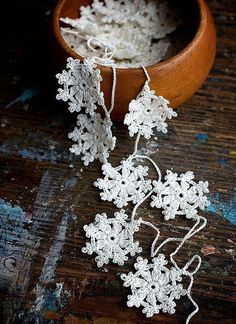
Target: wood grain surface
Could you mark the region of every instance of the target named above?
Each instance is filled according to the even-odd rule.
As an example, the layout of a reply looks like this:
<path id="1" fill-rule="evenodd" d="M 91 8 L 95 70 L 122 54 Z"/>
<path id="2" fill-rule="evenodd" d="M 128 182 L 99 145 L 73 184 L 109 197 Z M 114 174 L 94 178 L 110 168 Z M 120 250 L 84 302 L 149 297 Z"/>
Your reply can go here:
<path id="1" fill-rule="evenodd" d="M 73 126 L 74 118 L 66 112 L 65 106 L 55 102 L 55 80 L 51 73 L 51 63 L 47 49 L 48 24 L 55 1 L 45 0 L 35 1 L 19 0 L 6 3 L 6 11 L 1 10 L 2 32 L 0 58 L 0 172 L 0 323 L 123 323 L 183 323 L 193 308 L 185 297 L 178 304 L 176 312 L 173 316 L 162 314 L 146 320 L 139 309 L 128 309 L 125 304 L 128 289 L 123 287 L 118 275 L 122 271 L 132 271 L 133 258 L 122 268 L 113 264 L 98 270 L 92 257 L 82 254 L 81 249 L 85 242 L 83 225 L 93 221 L 95 212 L 107 212 L 110 216 L 115 210 L 111 203 L 102 202 L 98 199 L 99 191 L 91 184 L 100 174 L 99 162 L 85 168 L 78 159 L 68 153 L 70 142 L 66 135 Z M 142 141 L 139 146 L 158 163 L 162 171 L 172 169 L 178 172 L 194 171 L 197 180 L 208 180 L 210 184 L 210 198 L 212 203 L 206 216 L 208 220 L 208 226 L 185 245 L 177 257 L 179 263 L 183 264 L 195 253 L 201 253 L 203 264 L 196 277 L 193 293 L 194 299 L 199 303 L 200 311 L 191 323 L 235 323 L 236 291 L 236 266 L 235 262 L 236 250 L 236 186 L 235 181 L 236 159 L 236 119 L 235 115 L 236 95 L 236 41 L 235 37 L 236 23 L 236 4 L 234 0 L 223 1 L 211 0 L 209 4 L 215 19 L 218 37 L 216 62 L 206 82 L 192 98 L 178 109 L 179 117 L 170 122 L 169 133 L 154 140 Z M 138 215 L 151 221 L 161 229 L 162 240 L 169 236 L 183 236 L 193 223 L 181 217 L 165 223 L 160 213 L 144 205 L 139 210 Z M 117 148 L 110 158 L 115 165 L 131 151 L 133 143 L 127 136 L 127 129 L 118 123 L 113 131 L 118 139 Z M 144 226 L 137 236 L 144 248 L 143 255 L 147 257 L 154 234 Z M 168 246 L 164 252 L 171 252 L 175 246 L 174 242 Z"/>

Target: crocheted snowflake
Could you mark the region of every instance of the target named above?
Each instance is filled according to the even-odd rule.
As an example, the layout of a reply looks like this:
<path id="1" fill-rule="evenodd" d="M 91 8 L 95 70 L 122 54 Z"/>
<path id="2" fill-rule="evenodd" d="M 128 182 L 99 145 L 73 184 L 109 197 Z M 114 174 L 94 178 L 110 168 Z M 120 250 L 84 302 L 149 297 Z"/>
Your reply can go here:
<path id="1" fill-rule="evenodd" d="M 56 98 L 65 102 L 69 101 L 69 108 L 68 108 L 70 112 L 80 112 L 82 107 L 86 109 L 84 110 L 92 116 L 97 107 L 96 105 L 102 105 L 104 102 L 103 92 L 101 92 L 100 88 L 100 84 L 102 80 L 99 69 L 96 69 L 96 65 L 86 58 L 82 63 L 78 59 L 68 58 L 67 61 L 67 69 L 56 75 L 59 84 L 64 86 L 63 88 L 59 88 Z"/>
<path id="2" fill-rule="evenodd" d="M 204 194 L 209 192 L 208 187 L 208 182 L 201 181 L 197 183 L 193 181 L 194 177 L 193 173 L 189 171 L 184 174 L 178 174 L 171 171 L 167 171 L 167 175 L 165 177 L 165 183 L 153 181 L 155 195 L 151 197 L 152 199 L 151 206 L 164 209 L 163 213 L 165 220 L 174 219 L 176 215 L 186 215 L 186 218 L 195 218 L 197 215 L 197 208 L 203 210 L 210 204 L 207 198 Z"/>
<path id="3" fill-rule="evenodd" d="M 148 263 L 148 260 L 138 257 L 134 266 L 137 271 L 134 273 L 131 272 L 127 275 L 122 273 L 121 278 L 124 282 L 124 287 L 131 287 L 131 295 L 128 295 L 128 299 L 127 303 L 128 307 L 137 307 L 144 306 L 142 311 L 147 317 L 151 317 L 155 314 L 157 314 L 161 311 L 165 313 L 174 314 L 176 305 L 175 300 L 178 300 L 182 296 L 186 295 L 186 291 L 180 283 L 182 280 L 181 272 L 174 268 L 169 269 L 165 266 L 169 263 L 165 259 L 165 255 L 159 254 L 157 257 L 153 258 L 152 263 Z"/>
<path id="4" fill-rule="evenodd" d="M 170 119 L 178 114 L 168 107 L 169 101 L 165 99 L 161 96 L 156 96 L 155 91 L 151 91 L 147 83 L 146 83 L 141 92 L 136 99 L 131 101 L 129 105 L 129 111 L 126 115 L 124 120 L 124 124 L 128 125 L 129 133 L 131 137 L 138 133 L 148 139 L 153 135 L 154 135 L 153 130 L 155 129 L 164 133 L 168 132 L 167 131 L 167 126 L 166 119 Z"/>
<path id="5" fill-rule="evenodd" d="M 128 216 L 126 215 L 124 210 L 120 210 L 114 214 L 115 218 L 107 218 L 107 215 L 105 213 L 101 214 L 97 214 L 95 218 L 95 222 L 84 226 L 84 228 L 87 237 L 91 239 L 90 242 L 86 242 L 86 247 L 82 248 L 82 252 L 91 255 L 94 253 L 98 254 L 95 259 L 98 267 L 102 267 L 104 264 L 108 264 L 111 259 L 113 263 L 117 263 L 119 265 L 123 265 L 126 260 L 128 260 L 128 253 L 132 256 L 142 251 L 138 241 L 134 242 L 134 233 L 138 231 L 140 225 L 141 219 L 128 222 L 126 220 Z"/>
<path id="6" fill-rule="evenodd" d="M 105 177 L 98 179 L 93 184 L 101 190 L 103 191 L 100 194 L 102 200 L 113 201 L 118 208 L 122 208 L 123 206 L 127 206 L 128 202 L 138 203 L 145 195 L 145 193 L 152 189 L 151 180 L 146 180 L 145 178 L 148 174 L 148 167 L 139 165 L 136 167 L 131 159 L 127 159 L 122 161 L 120 166 L 115 168 L 109 163 L 104 164 L 102 167 L 102 171 Z"/>
<path id="7" fill-rule="evenodd" d="M 115 149 L 116 138 L 112 137 L 112 133 L 111 129 L 112 123 L 108 118 L 102 119 L 100 114 L 97 113 L 93 115 L 93 118 L 88 117 L 86 114 L 82 114 L 78 115 L 77 125 L 72 132 L 68 134 L 68 137 L 73 140 L 77 144 L 73 144 L 70 150 L 74 154 L 78 155 L 82 154 L 82 160 L 86 166 L 91 162 L 98 158 L 104 164 L 109 156 L 109 151 Z"/>

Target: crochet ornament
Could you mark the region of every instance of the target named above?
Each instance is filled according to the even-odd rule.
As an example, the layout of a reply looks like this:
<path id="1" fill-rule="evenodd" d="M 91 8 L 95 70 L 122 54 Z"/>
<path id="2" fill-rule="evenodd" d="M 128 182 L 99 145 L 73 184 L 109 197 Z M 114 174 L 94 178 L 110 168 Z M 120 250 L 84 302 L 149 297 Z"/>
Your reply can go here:
<path id="1" fill-rule="evenodd" d="M 143 259 L 142 257 L 138 257 L 134 267 L 137 271 L 134 273 L 131 272 L 127 275 L 122 273 L 121 278 L 124 282 L 124 287 L 130 287 L 132 294 L 127 296 L 128 300 L 127 305 L 130 307 L 137 307 L 144 306 L 142 311 L 147 317 L 151 317 L 161 311 L 165 313 L 174 314 L 175 312 L 176 302 L 180 297 L 186 295 L 186 291 L 181 283 L 183 274 L 174 267 L 168 268 L 166 266 L 168 262 L 163 254 L 159 254 L 158 256 L 152 259 L 152 263 L 149 264 L 147 259 Z"/>
<path id="2" fill-rule="evenodd" d="M 92 118 L 84 114 L 80 114 L 77 118 L 77 125 L 72 132 L 67 136 L 75 142 L 70 149 L 71 152 L 82 156 L 81 159 L 84 163 L 85 166 L 97 159 L 104 163 L 109 156 L 109 151 L 115 149 L 116 138 L 112 136 L 111 128 L 112 124 L 111 120 L 106 118 L 102 119 L 100 113 L 95 113 Z"/>
<path id="3" fill-rule="evenodd" d="M 168 107 L 169 101 L 165 99 L 161 96 L 156 96 L 155 91 L 151 91 L 149 87 L 148 82 L 146 82 L 141 92 L 136 99 L 131 101 L 129 105 L 129 113 L 125 115 L 124 124 L 128 125 L 129 134 L 132 138 L 136 134 L 143 136 L 147 139 L 154 135 L 153 131 L 155 130 L 160 132 L 167 133 L 167 126 L 166 119 L 170 119 L 178 114 Z"/>
<path id="4" fill-rule="evenodd" d="M 208 200 L 204 194 L 209 192 L 208 187 L 208 182 L 201 181 L 197 183 L 193 182 L 194 177 L 193 172 L 189 171 L 184 174 L 179 175 L 168 170 L 163 183 L 153 181 L 154 189 L 154 195 L 152 195 L 152 201 L 150 205 L 153 207 L 161 208 L 165 209 L 162 212 L 165 220 L 174 219 L 176 215 L 184 215 L 188 218 L 197 218 L 197 208 L 204 210 L 209 204 Z"/>
<path id="5" fill-rule="evenodd" d="M 108 264 L 111 259 L 113 263 L 117 263 L 119 265 L 124 265 L 124 262 L 128 260 L 128 253 L 132 256 L 142 251 L 138 241 L 135 242 L 133 237 L 135 232 L 139 231 L 139 228 L 141 220 L 136 220 L 131 222 L 127 221 L 129 215 L 126 215 L 124 210 L 119 210 L 121 211 L 114 214 L 115 218 L 107 218 L 107 215 L 105 213 L 96 215 L 94 223 L 83 226 L 86 233 L 86 237 L 91 238 L 90 242 L 86 242 L 86 247 L 82 248 L 82 252 L 90 255 L 94 253 L 97 254 L 95 259 L 98 267 L 102 267 L 104 264 Z"/>
<path id="6" fill-rule="evenodd" d="M 131 158 L 126 159 L 128 160 L 123 160 L 120 166 L 113 168 L 111 164 L 107 163 L 102 166 L 102 171 L 105 178 L 99 178 L 94 182 L 94 186 L 98 187 L 102 191 L 100 195 L 102 200 L 113 201 L 115 205 L 119 208 L 121 208 L 128 205 L 128 202 L 132 202 L 133 204 L 137 204 L 140 200 L 144 198 L 146 192 L 150 191 L 152 188 L 151 180 L 145 179 L 148 174 L 149 167 L 140 165 L 135 166 Z"/>
<path id="7" fill-rule="evenodd" d="M 186 324 L 198 310 L 198 306 L 191 296 L 191 290 L 193 283 L 193 277 L 200 267 L 201 259 L 199 255 L 194 255 L 183 268 L 179 267 L 174 258 L 187 240 L 205 227 L 207 222 L 205 218 L 198 214 L 198 209 L 203 210 L 210 204 L 205 195 L 208 191 L 208 182 L 194 182 L 194 174 L 190 171 L 180 175 L 168 170 L 164 178 L 155 162 L 150 157 L 138 154 L 138 146 L 141 136 L 147 139 L 154 135 L 154 131 L 167 132 L 167 120 L 178 115 L 168 106 L 169 102 L 149 88 L 150 79 L 146 69 L 142 67 L 147 79 L 140 94 L 130 103 L 128 112 L 125 117 L 124 122 L 128 127 L 130 137 L 136 136 L 133 152 L 116 167 L 108 162 L 110 151 L 115 149 L 116 139 L 112 134 L 111 112 L 114 106 L 116 82 L 116 72 L 114 66 L 111 67 L 113 74 L 113 84 L 110 110 L 105 105 L 100 86 L 102 79 L 95 63 L 98 58 L 93 58 L 82 61 L 68 59 L 67 70 L 57 75 L 59 82 L 64 87 L 59 89 L 57 98 L 69 102 L 68 108 L 70 112 L 77 112 L 77 126 L 68 136 L 75 142 L 70 149 L 75 154 L 80 155 L 85 166 L 97 159 L 103 163 L 102 168 L 103 177 L 96 180 L 93 185 L 101 191 L 100 196 L 102 200 L 111 202 L 118 208 L 123 208 L 133 203 L 134 207 L 130 216 L 122 209 L 116 212 L 113 217 L 108 217 L 105 213 L 96 215 L 93 223 L 84 226 L 86 236 L 89 240 L 81 251 L 89 255 L 94 254 L 97 267 L 107 265 L 110 261 L 121 266 L 131 257 L 142 252 L 142 248 L 135 238 L 135 233 L 142 230 L 142 226 L 147 226 L 157 234 L 151 246 L 151 262 L 139 256 L 134 265 L 136 271 L 121 275 L 125 287 L 129 287 L 131 291 L 127 303 L 127 307 L 143 307 L 142 311 L 148 318 L 161 312 L 174 314 L 177 302 L 181 297 L 186 295 L 196 309 L 187 317 Z M 187 234 L 182 238 L 169 237 L 158 245 L 160 230 L 151 222 L 135 218 L 137 210 L 142 203 L 150 198 L 150 206 L 161 210 L 165 222 L 173 219 L 178 215 L 183 215 L 188 219 L 195 222 Z M 159 252 L 165 244 L 170 242 L 179 242 L 177 248 L 169 256 L 169 263 L 166 256 Z M 149 168 L 144 162 L 150 163 L 158 175 L 155 180 L 149 179 Z M 187 269 L 197 259 L 197 267 L 191 272 Z M 102 107 L 105 116 L 104 118 L 96 111 L 98 106 Z M 185 287 L 185 277 L 189 278 L 189 285 Z"/>
<path id="8" fill-rule="evenodd" d="M 71 113 L 76 112 L 80 112 L 82 108 L 85 108 L 85 112 L 92 116 L 97 108 L 96 104 L 100 105 L 104 105 L 104 99 L 103 92 L 100 91 L 100 84 L 102 80 L 99 69 L 96 69 L 96 64 L 94 64 L 92 60 L 85 59 L 82 65 L 79 60 L 75 60 L 71 58 L 68 58 L 67 62 L 67 70 L 63 70 L 61 74 L 56 75 L 59 85 L 62 85 L 64 87 L 58 89 L 58 95 L 55 97 L 59 100 L 63 100 L 64 102 L 68 102 L 68 109 Z"/>
<path id="9" fill-rule="evenodd" d="M 68 102 L 68 110 L 72 113 L 77 112 L 77 125 L 72 132 L 70 132 L 67 136 L 75 142 L 70 149 L 71 152 L 77 155 L 82 155 L 82 160 L 85 166 L 97 159 L 104 163 L 106 162 L 109 156 L 109 152 L 115 148 L 116 139 L 112 134 L 111 128 L 113 124 L 110 115 L 114 106 L 114 90 L 112 92 L 111 106 L 109 112 L 107 109 L 104 102 L 104 93 L 100 90 L 100 86 L 102 79 L 99 68 L 97 69 L 93 59 L 86 59 L 82 62 L 76 59 L 68 58 L 66 68 L 67 69 L 56 75 L 59 85 L 63 85 L 63 88 L 59 88 L 56 99 Z M 96 112 L 98 105 L 102 108 L 105 114 L 105 118 L 103 120 L 100 114 Z M 116 70 L 113 68 L 113 88 L 115 90 L 116 82 Z M 81 112 L 81 108 L 85 110 L 83 114 Z"/>

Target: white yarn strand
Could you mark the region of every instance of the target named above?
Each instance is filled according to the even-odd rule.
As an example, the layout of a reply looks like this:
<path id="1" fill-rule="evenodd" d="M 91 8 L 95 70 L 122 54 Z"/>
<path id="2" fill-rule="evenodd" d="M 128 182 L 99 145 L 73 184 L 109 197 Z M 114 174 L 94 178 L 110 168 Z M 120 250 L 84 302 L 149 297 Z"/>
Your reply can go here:
<path id="1" fill-rule="evenodd" d="M 154 167 L 158 175 L 158 181 L 162 180 L 161 179 L 161 172 L 159 168 L 155 162 L 149 157 L 144 155 L 138 155 L 140 154 L 136 155 L 135 154 L 134 158 L 139 159 L 145 159 L 151 162 L 151 163 Z"/>
<path id="2" fill-rule="evenodd" d="M 140 140 L 141 134 L 140 136 L 140 131 L 137 135 L 134 146 L 134 150 L 133 155 L 135 155 L 136 154 L 138 150 L 138 145 Z"/>
<path id="3" fill-rule="evenodd" d="M 170 258 L 173 264 L 178 268 L 178 267 L 173 258 L 174 255 L 176 255 L 185 242 L 193 236 L 200 231 L 206 226 L 207 222 L 206 218 L 202 217 L 203 216 L 198 216 L 196 222 L 183 238 L 176 238 L 172 237 L 168 238 L 164 241 L 157 247 L 155 251 L 153 251 L 152 257 L 156 257 L 155 256 L 160 250 L 163 246 L 170 242 L 181 242 L 173 253 L 170 254 Z M 203 223 L 200 227 L 195 230 L 195 228 L 199 225 L 201 220 L 203 220 Z"/>
<path id="4" fill-rule="evenodd" d="M 145 74 L 147 80 L 147 84 L 149 84 L 150 80 L 150 77 L 148 73 L 146 68 L 143 66 L 142 67 L 142 68 Z"/>
<path id="5" fill-rule="evenodd" d="M 113 78 L 112 86 L 111 101 L 111 106 L 109 112 L 110 115 L 112 111 L 113 111 L 115 102 L 116 87 L 117 81 L 116 70 L 115 66 L 112 66 L 112 70 Z"/>

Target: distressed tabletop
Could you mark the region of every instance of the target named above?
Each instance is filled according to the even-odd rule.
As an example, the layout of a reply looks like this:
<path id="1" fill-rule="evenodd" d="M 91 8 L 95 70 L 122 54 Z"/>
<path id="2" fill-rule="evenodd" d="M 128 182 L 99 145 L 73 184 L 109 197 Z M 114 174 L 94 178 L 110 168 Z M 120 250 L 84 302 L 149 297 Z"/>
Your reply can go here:
<path id="1" fill-rule="evenodd" d="M 182 323 L 193 308 L 185 297 L 180 301 L 175 316 L 161 314 L 147 320 L 138 309 L 128 309 L 125 305 L 128 289 L 123 287 L 118 275 L 122 270 L 126 272 L 132 270 L 133 258 L 122 268 L 112 264 L 103 269 L 97 269 L 93 258 L 81 253 L 85 240 L 83 225 L 92 221 L 96 212 L 106 212 L 111 216 L 114 210 L 111 203 L 101 202 L 98 198 L 100 192 L 91 184 L 100 174 L 100 163 L 85 168 L 80 161 L 68 153 L 70 142 L 66 137 L 74 121 L 66 111 L 65 106 L 55 102 L 55 83 L 50 71 L 51 64 L 47 50 L 48 19 L 55 2 L 50 0 L 32 1 L 20 0 L 6 3 L 8 12 L 0 19 L 6 37 L 2 37 L 0 87 L 1 91 L 0 106 L 0 257 L 1 323 Z M 209 226 L 186 243 L 176 259 L 183 264 L 195 253 L 200 253 L 203 259 L 202 267 L 196 276 L 193 294 L 201 309 L 192 323 L 235 323 L 236 292 L 235 288 L 236 276 L 235 256 L 236 252 L 236 200 L 235 173 L 236 142 L 235 117 L 236 92 L 235 86 L 236 48 L 235 29 L 236 25 L 235 0 L 209 2 L 214 14 L 218 33 L 217 58 L 213 69 L 201 89 L 187 102 L 178 109 L 179 117 L 171 121 L 168 134 L 160 137 L 157 144 L 154 140 L 140 142 L 144 152 L 156 160 L 162 170 L 171 169 L 181 173 L 192 169 L 198 180 L 208 180 L 210 184 L 210 194 L 211 204 L 206 215 Z M 183 236 L 193 223 L 180 217 L 174 221 L 164 222 L 160 213 L 145 206 L 139 208 L 139 216 L 151 221 L 161 229 L 162 239 L 169 236 Z M 122 157 L 130 153 L 131 142 L 124 127 L 117 125 L 114 131 L 118 139 L 118 146 L 110 159 L 117 165 Z M 148 256 L 150 246 L 155 234 L 145 227 L 136 235 L 144 249 L 144 255 Z M 168 244 L 165 251 L 170 253 L 176 245 Z"/>

